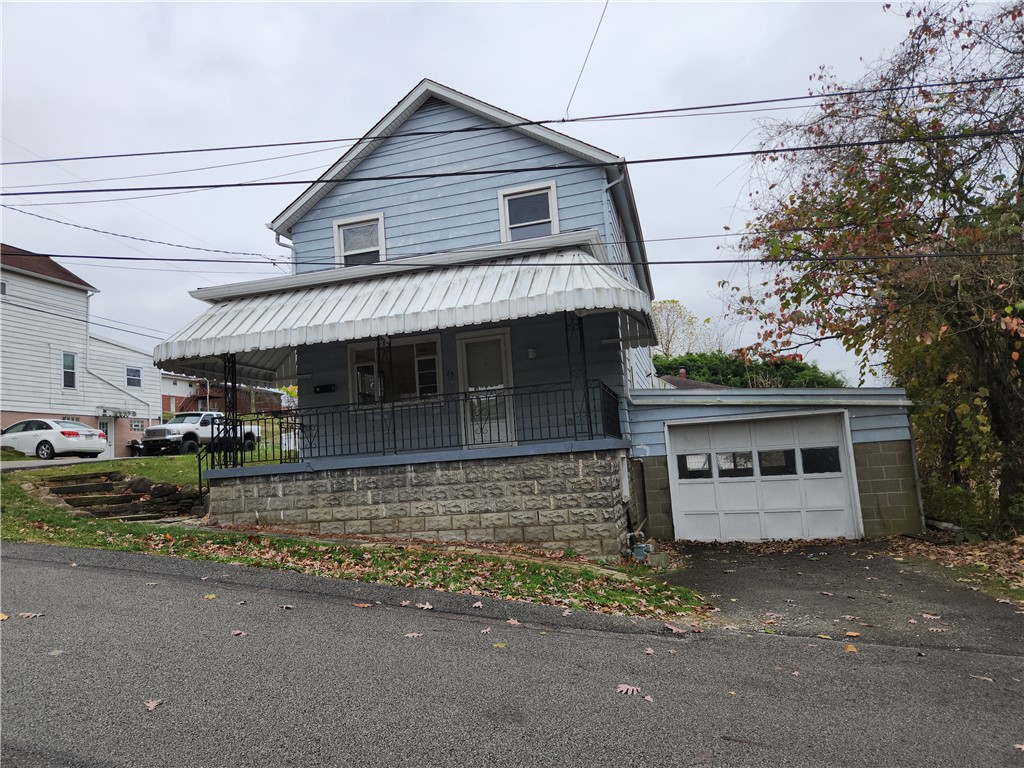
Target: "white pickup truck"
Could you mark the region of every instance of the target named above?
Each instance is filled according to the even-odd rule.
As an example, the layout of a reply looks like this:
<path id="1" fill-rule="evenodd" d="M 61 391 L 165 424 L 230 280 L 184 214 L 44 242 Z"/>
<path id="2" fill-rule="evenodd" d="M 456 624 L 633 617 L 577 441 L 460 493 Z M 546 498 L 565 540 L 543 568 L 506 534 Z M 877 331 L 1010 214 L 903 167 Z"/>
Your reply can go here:
<path id="1" fill-rule="evenodd" d="M 223 412 L 185 412 L 176 414 L 163 425 L 147 428 L 142 439 L 142 455 L 177 454 L 193 454 L 198 452 L 200 446 L 210 446 L 214 441 L 214 418 L 224 418 Z M 261 437 L 258 425 L 246 423 L 238 429 L 239 433 L 235 438 L 219 436 L 217 442 L 221 444 L 211 446 L 215 449 L 219 447 L 228 448 L 237 446 L 246 451 L 253 450 Z M 218 428 L 223 431 L 223 421 Z"/>

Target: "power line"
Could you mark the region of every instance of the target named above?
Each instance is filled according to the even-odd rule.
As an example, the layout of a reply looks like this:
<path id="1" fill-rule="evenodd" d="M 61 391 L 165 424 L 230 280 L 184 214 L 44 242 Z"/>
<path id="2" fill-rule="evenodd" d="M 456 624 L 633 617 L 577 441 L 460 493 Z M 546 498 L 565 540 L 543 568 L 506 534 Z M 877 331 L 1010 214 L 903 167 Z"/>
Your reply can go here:
<path id="1" fill-rule="evenodd" d="M 762 257 L 723 259 L 676 259 L 648 261 L 619 260 L 597 261 L 592 263 L 570 262 L 546 262 L 545 266 L 632 266 L 746 264 L 824 263 L 854 261 L 911 260 L 925 258 L 950 258 L 1012 256 L 1024 255 L 1021 251 L 980 251 L 976 252 L 927 252 L 908 254 L 895 254 L 873 255 L 868 254 L 827 257 L 802 257 L 786 258 Z M 143 261 L 212 263 L 212 260 L 186 257 L 168 258 L 148 258 L 128 256 L 100 256 L 77 254 L 30 254 L 37 257 L 90 260 L 143 262 Z M 512 263 L 474 262 L 455 264 L 444 262 L 418 262 L 413 266 L 442 268 L 483 266 L 497 268 L 534 266 L 527 263 Z M 397 268 L 402 267 L 405 258 L 392 261 L 378 262 L 378 266 L 387 267 L 393 265 Z M 257 260 L 234 260 L 227 263 L 238 264 L 262 264 L 266 262 Z M 493 258 L 508 258 L 511 256 L 496 251 Z"/>
<path id="2" fill-rule="evenodd" d="M 826 144 L 675 156 L 616 161 L 545 165 L 529 167 L 503 167 L 486 169 L 427 173 L 397 174 L 382 176 L 364 176 L 357 178 L 246 182 L 215 183 L 161 186 L 31 191 L 15 193 L 1 192 L 0 196 L 30 196 L 187 190 L 204 190 L 271 187 L 296 185 L 333 184 L 333 185 L 376 181 L 417 180 L 457 177 L 471 177 L 585 169 L 600 167 L 637 166 L 653 164 L 739 157 L 775 156 L 810 151 L 821 151 L 862 147 L 930 143 L 962 139 L 975 139 L 1024 134 L 1024 128 L 989 131 L 972 131 L 950 134 L 869 140 Z"/>
<path id="3" fill-rule="evenodd" d="M 125 329 L 98 323 L 94 323 L 87 319 L 47 311 L 34 306 L 20 304 L 5 298 L 2 303 L 7 304 L 39 313 L 60 318 L 66 320 L 70 320 L 80 322 L 91 326 L 100 327 L 162 341 L 167 338 L 162 336 L 154 336 L 136 331 L 132 331 Z"/>
<path id="4" fill-rule="evenodd" d="M 68 221 L 64 221 L 39 214 L 22 210 L 17 207 L 6 204 L 0 204 L 0 207 L 43 220 L 101 234 L 142 242 L 197 251 L 232 255 L 255 256 L 271 260 L 275 262 L 284 260 L 279 256 L 273 256 L 257 252 L 246 252 L 200 247 L 140 237 L 91 227 Z M 166 259 L 155 259 L 154 260 L 166 261 Z"/>
<path id="5" fill-rule="evenodd" d="M 576 92 L 586 67 L 595 42 L 599 32 L 609 4 L 609 0 L 605 0 L 603 8 L 583 62 L 566 107 L 564 117 L 568 119 L 570 108 Z"/>
<path id="6" fill-rule="evenodd" d="M 526 121 L 522 121 L 496 126 L 469 126 L 464 128 L 439 131 L 419 131 L 396 134 L 402 136 L 424 136 L 496 130 L 510 128 L 622 119 L 658 115 L 685 114 L 698 111 L 806 101 L 849 96 L 889 93 L 932 88 L 966 86 L 984 83 L 1006 83 L 1024 79 L 1022 75 L 1016 76 L 990 77 L 879 88 L 839 90 L 828 93 L 731 102 L 684 107 L 634 111 L 582 117 Z M 2 166 L 28 165 L 41 163 L 98 160 L 232 151 L 366 141 L 388 138 L 382 135 L 367 135 L 360 137 L 340 138 L 194 148 L 62 157 L 57 158 L 0 162 Z"/>

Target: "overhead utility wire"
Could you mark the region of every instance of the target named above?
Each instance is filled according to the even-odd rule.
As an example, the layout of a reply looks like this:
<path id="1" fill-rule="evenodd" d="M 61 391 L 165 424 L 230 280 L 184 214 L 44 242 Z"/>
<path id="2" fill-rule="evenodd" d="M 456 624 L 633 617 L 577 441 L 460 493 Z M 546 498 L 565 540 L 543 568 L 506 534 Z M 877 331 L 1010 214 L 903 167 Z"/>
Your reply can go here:
<path id="1" fill-rule="evenodd" d="M 692 259 L 636 261 L 630 260 L 616 260 L 588 262 L 545 262 L 545 266 L 634 266 L 739 264 L 756 263 L 774 264 L 797 263 L 820 263 L 854 261 L 897 260 L 928 258 L 949 258 L 1011 256 L 1024 256 L 1024 251 L 1009 251 L 957 252 L 927 252 L 910 254 L 854 255 L 831 257 L 808 257 L 786 258 L 759 257 L 740 259 Z M 130 261 L 193 262 L 210 263 L 209 260 L 185 257 L 150 259 L 128 256 L 96 256 L 77 254 L 32 254 L 32 256 L 71 259 L 117 261 Z M 535 265 L 528 263 L 482 262 L 455 263 L 439 262 L 435 263 L 421 262 L 406 266 L 445 268 L 483 266 L 504 268 L 509 267 L 529 267 Z M 262 264 L 266 262 L 257 260 L 236 260 L 229 263 L 238 264 Z M 390 263 L 381 261 L 381 265 L 393 266 L 397 269 L 403 265 L 404 258 Z M 499 253 L 494 253 L 494 258 L 515 258 Z"/>
<path id="2" fill-rule="evenodd" d="M 100 327 L 153 339 L 163 341 L 165 337 L 152 335 L 98 323 L 91 322 L 90 320 L 44 310 L 37 307 L 18 303 L 5 298 L 3 303 L 44 314 L 60 318 L 66 320 L 71 320 L 83 323 L 95 327 Z"/>
<path id="3" fill-rule="evenodd" d="M 530 173 L 540 171 L 587 169 L 597 167 L 633 166 L 684 161 L 790 154 L 800 152 L 875 146 L 929 143 L 960 139 L 972 139 L 1024 134 L 1023 128 L 888 139 L 878 139 L 855 142 L 841 142 L 826 144 L 675 156 L 579 164 L 559 164 L 528 167 L 494 168 L 483 170 L 471 170 L 416 174 L 398 174 L 383 176 L 363 176 L 359 178 L 299 180 L 254 182 L 241 182 L 137 187 L 107 188 L 10 192 L 1 192 L 0 196 L 32 196 L 160 191 L 274 187 L 291 185 L 340 184 L 375 181 L 409 180 Z"/>
<path id="4" fill-rule="evenodd" d="M 599 32 L 609 4 L 609 0 L 605 0 L 599 19 L 577 78 L 566 106 L 564 118 L 568 119 L 571 105 L 585 70 L 595 42 Z"/>
<path id="5" fill-rule="evenodd" d="M 869 89 L 856 89 L 829 93 L 723 103 L 706 105 L 626 112 L 574 118 L 522 121 L 502 125 L 497 128 L 509 128 L 596 121 L 717 109 L 752 106 L 762 104 L 773 104 L 860 95 L 996 82 L 1011 82 L 1024 79 L 1022 75 L 971 79 Z M 360 137 L 312 140 L 152 151 L 95 155 L 71 156 L 57 158 L 0 162 L 2 166 L 26 165 L 53 162 L 65 162 L 230 151 L 335 143 L 370 141 L 390 137 L 381 135 L 368 135 Z M 470 126 L 465 128 L 440 131 L 425 131 L 403 132 L 400 136 L 432 135 L 496 130 L 494 126 Z"/>

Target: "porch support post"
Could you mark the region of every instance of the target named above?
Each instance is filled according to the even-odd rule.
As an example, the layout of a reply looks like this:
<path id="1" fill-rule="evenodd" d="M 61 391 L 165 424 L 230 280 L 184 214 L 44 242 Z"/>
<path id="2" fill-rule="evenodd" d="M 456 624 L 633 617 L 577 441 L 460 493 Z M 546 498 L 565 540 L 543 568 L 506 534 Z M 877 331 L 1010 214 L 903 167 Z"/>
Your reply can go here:
<path id="1" fill-rule="evenodd" d="M 229 419 L 236 419 L 238 415 L 237 388 L 237 376 L 236 355 L 233 353 L 224 355 L 223 359 L 224 371 L 224 410 L 225 416 Z"/>
<path id="2" fill-rule="evenodd" d="M 387 402 L 387 394 L 390 388 L 393 392 L 393 360 L 391 338 L 384 336 L 377 337 L 378 392 L 380 414 L 382 453 L 397 453 L 394 402 Z"/>
<path id="3" fill-rule="evenodd" d="M 591 407 L 587 384 L 587 371 L 584 334 L 582 317 L 574 312 L 565 312 L 564 315 L 571 402 L 574 428 L 576 439 L 589 439 L 593 436 Z"/>

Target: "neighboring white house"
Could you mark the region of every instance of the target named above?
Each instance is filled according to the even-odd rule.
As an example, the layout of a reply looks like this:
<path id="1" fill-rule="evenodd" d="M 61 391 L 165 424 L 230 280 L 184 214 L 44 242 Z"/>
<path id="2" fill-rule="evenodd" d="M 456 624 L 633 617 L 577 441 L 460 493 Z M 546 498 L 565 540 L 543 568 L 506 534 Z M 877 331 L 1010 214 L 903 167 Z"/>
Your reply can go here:
<path id="1" fill-rule="evenodd" d="M 159 372 L 161 379 L 161 402 L 162 412 L 174 413 L 178 411 L 180 405 L 189 401 L 196 392 L 198 384 L 204 380 L 160 370 Z"/>
<path id="2" fill-rule="evenodd" d="M 110 447 L 106 455 L 129 455 L 126 447 L 129 440 L 140 436 L 145 427 L 160 420 L 160 381 L 150 353 L 96 335 L 90 328 L 89 297 L 98 290 L 49 257 L 4 244 L 0 253 L 0 290 L 2 305 L 0 332 L 0 423 L 4 427 L 31 417 L 73 419 L 104 430 Z"/>

